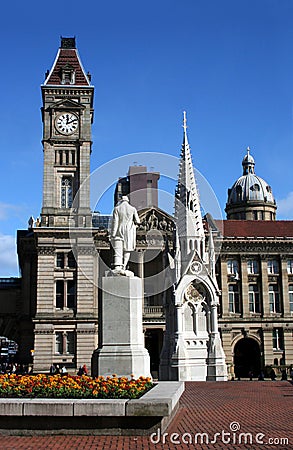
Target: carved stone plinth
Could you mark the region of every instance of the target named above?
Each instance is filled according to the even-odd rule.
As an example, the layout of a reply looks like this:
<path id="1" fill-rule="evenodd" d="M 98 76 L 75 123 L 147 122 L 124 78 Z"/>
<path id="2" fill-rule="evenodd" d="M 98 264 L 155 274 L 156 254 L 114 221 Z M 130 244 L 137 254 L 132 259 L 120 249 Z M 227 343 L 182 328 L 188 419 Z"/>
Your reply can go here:
<path id="1" fill-rule="evenodd" d="M 116 276 L 103 277 L 102 284 L 103 291 L 102 306 L 102 346 L 95 353 L 97 372 L 98 375 L 107 376 L 113 374 L 130 377 L 132 374 L 136 379 L 140 376 L 150 376 L 150 360 L 149 355 L 144 346 L 144 339 L 142 323 L 142 300 L 143 288 L 142 281 L 139 277 Z"/>

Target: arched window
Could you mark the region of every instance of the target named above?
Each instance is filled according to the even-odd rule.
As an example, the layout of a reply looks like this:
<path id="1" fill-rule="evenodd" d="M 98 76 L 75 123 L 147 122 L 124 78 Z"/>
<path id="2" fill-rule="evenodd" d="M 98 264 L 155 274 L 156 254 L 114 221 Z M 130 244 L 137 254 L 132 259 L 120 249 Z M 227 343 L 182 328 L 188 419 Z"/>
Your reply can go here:
<path id="1" fill-rule="evenodd" d="M 70 208 L 72 207 L 73 197 L 73 188 L 72 177 L 70 176 L 63 176 L 61 180 L 61 208 Z"/>
<path id="2" fill-rule="evenodd" d="M 241 201 L 242 199 L 242 187 L 239 185 L 237 185 L 236 188 L 236 201 Z"/>

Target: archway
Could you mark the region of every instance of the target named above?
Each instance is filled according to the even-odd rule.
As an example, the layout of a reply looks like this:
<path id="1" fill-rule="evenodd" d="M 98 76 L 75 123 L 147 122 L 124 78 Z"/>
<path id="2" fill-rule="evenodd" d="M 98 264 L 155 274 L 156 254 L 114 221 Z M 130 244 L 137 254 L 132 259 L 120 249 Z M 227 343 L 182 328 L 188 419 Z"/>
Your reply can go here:
<path id="1" fill-rule="evenodd" d="M 159 367 L 160 361 L 160 354 L 162 349 L 163 339 L 163 330 L 158 328 L 156 329 L 151 329 L 151 328 L 146 330 L 145 335 L 145 346 L 149 353 L 150 357 L 151 373 L 154 379 L 158 378 Z"/>
<path id="2" fill-rule="evenodd" d="M 235 344 L 234 351 L 234 369 L 236 377 L 248 377 L 250 372 L 252 372 L 254 376 L 258 376 L 261 370 L 261 354 L 259 345 L 255 339 L 245 337 L 241 339 Z"/>

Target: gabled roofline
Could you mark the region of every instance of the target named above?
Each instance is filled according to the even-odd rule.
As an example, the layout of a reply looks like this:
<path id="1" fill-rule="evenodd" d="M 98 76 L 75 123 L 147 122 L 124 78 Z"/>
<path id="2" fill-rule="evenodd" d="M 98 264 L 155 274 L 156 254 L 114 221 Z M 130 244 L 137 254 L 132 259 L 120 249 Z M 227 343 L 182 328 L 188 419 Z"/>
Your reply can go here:
<path id="1" fill-rule="evenodd" d="M 45 81 L 41 86 L 51 86 L 46 82 L 50 79 L 58 60 L 60 56 L 61 51 L 63 50 L 62 47 L 59 47 L 58 51 L 50 71 Z M 84 68 L 79 55 L 77 47 L 72 49 L 66 49 L 75 51 L 80 67 L 84 76 L 88 83 L 88 85 L 82 85 L 82 86 L 87 87 L 93 87 L 90 83 L 90 82 Z M 80 86 L 81 85 L 78 85 L 72 84 L 71 87 L 78 86 Z M 53 86 L 62 86 L 64 85 L 56 85 L 50 85 Z M 68 86 L 69 85 L 65 85 L 64 86 Z"/>

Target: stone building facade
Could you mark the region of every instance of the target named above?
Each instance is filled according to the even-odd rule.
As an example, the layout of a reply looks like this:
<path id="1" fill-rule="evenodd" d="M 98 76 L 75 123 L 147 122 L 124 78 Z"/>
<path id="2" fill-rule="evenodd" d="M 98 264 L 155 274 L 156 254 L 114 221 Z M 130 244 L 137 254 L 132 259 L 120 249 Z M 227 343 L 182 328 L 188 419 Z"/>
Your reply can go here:
<path id="1" fill-rule="evenodd" d="M 26 363 L 33 363 L 35 371 L 47 371 L 52 362 L 67 366 L 72 372 L 85 363 L 90 368 L 92 355 L 100 343 L 100 322 L 101 278 L 110 266 L 112 256 L 107 227 L 94 228 L 89 193 L 90 158 L 92 142 L 91 129 L 93 118 L 93 89 L 89 74 L 84 71 L 73 38 L 62 38 L 60 49 L 42 87 L 42 99 L 44 170 L 43 201 L 40 220 L 26 230 L 18 230 L 17 243 L 21 277 L 10 293 L 13 302 L 7 310 L 7 289 L 0 289 L 0 303 L 1 313 L 0 334 L 16 341 L 19 345 L 19 359 Z M 205 245 L 209 242 L 211 229 L 216 249 L 221 248 L 216 265 L 216 279 L 221 294 L 218 315 L 219 329 L 230 375 L 245 376 L 252 370 L 256 376 L 266 365 L 293 365 L 293 221 L 276 221 L 276 204 L 270 186 L 254 173 L 255 161 L 248 150 L 243 160 L 243 173 L 229 190 L 226 208 L 227 219 L 220 223 L 207 216 L 204 221 Z M 151 369 L 154 376 L 158 374 L 165 327 L 165 306 L 171 298 L 173 289 L 166 275 L 175 255 L 174 218 L 158 207 L 157 194 L 150 196 L 151 182 L 138 180 L 139 189 L 146 188 L 145 205 L 139 212 L 141 223 L 137 231 L 137 247 L 131 258 L 129 269 L 144 279 L 144 296 L 143 319 L 146 346 L 151 356 Z M 124 189 L 133 190 L 123 178 L 119 180 L 116 192 Z M 153 187 L 157 188 L 159 173 L 151 179 Z M 0 288 L 7 280 L 0 280 Z"/>

